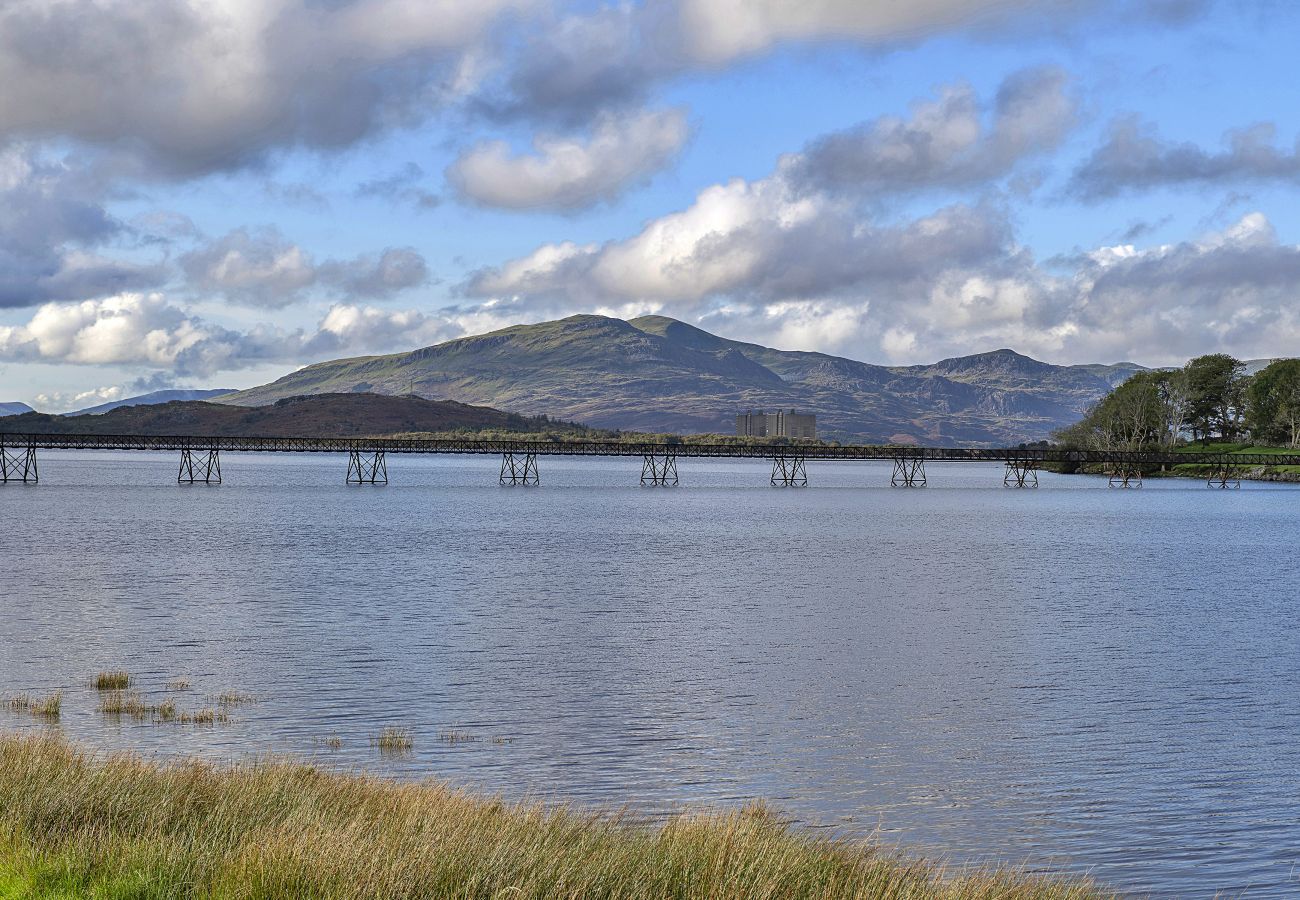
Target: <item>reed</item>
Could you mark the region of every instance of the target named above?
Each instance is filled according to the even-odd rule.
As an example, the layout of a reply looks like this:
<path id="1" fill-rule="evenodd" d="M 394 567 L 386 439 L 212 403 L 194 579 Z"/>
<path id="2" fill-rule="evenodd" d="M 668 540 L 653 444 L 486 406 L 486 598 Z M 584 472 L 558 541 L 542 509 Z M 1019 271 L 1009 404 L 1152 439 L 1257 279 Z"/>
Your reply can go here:
<path id="1" fill-rule="evenodd" d="M 386 753 L 403 753 L 410 752 L 413 748 L 413 737 L 408 729 L 393 727 L 385 727 L 376 735 L 371 738 L 371 745 Z"/>
<path id="2" fill-rule="evenodd" d="M 131 755 L 95 756 L 50 735 L 0 738 L 0 896 L 46 898 L 80 896 L 152 898 L 242 897 L 383 898 L 737 898 L 955 900 L 1085 900 L 1112 896 L 1079 879 L 1053 879 L 993 869 L 946 870 L 858 843 L 832 840 L 789 828 L 763 805 L 736 812 L 699 812 L 651 825 L 622 818 L 474 796 L 437 783 L 401 784 L 364 775 L 333 773 L 298 763 L 266 759 L 225 767 L 191 760 L 166 765 Z"/>
<path id="3" fill-rule="evenodd" d="M 94 688 L 99 691 L 121 691 L 131 687 L 132 679 L 128 672 L 120 670 L 100 671 L 96 676 L 93 683 Z"/>
<path id="4" fill-rule="evenodd" d="M 49 719 L 58 719 L 61 713 L 62 691 L 56 691 L 42 697 L 36 697 L 26 694 L 17 695 L 6 700 L 4 705 L 12 711 L 26 712 L 35 717 Z"/>
<path id="5" fill-rule="evenodd" d="M 255 702 L 255 698 L 251 695 L 236 691 L 225 691 L 218 695 L 217 700 L 218 705 L 224 707 L 232 707 L 239 706 Z"/>

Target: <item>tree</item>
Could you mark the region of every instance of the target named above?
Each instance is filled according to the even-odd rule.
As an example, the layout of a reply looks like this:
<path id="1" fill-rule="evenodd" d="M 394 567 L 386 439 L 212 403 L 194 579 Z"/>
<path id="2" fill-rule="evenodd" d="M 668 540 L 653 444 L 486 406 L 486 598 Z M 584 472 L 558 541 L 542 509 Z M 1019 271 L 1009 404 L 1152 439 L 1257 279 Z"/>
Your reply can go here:
<path id="1" fill-rule="evenodd" d="M 1232 356 L 1222 353 L 1205 355 L 1190 360 L 1183 369 L 1187 380 L 1188 400 L 1188 422 L 1196 439 L 1207 442 L 1212 435 L 1218 435 L 1225 439 L 1231 439 L 1241 432 L 1241 421 L 1245 408 L 1245 391 L 1244 364 Z"/>
<path id="2" fill-rule="evenodd" d="M 1300 359 L 1277 360 L 1261 371 L 1251 380 L 1247 393 L 1247 420 L 1253 441 L 1268 444 L 1285 444 L 1293 448 L 1300 447 Z"/>
<path id="3" fill-rule="evenodd" d="M 1141 372 L 1132 376 L 1093 406 L 1081 422 L 1057 433 L 1056 439 L 1065 445 L 1096 450 L 1138 450 L 1164 441 L 1172 416 L 1162 393 L 1164 372 Z"/>

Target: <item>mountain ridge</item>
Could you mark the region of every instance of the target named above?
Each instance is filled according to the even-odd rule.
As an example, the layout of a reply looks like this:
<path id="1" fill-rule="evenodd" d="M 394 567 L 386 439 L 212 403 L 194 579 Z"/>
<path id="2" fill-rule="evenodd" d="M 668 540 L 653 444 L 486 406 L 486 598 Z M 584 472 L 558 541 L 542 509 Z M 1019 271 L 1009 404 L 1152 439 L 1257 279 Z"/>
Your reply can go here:
<path id="1" fill-rule="evenodd" d="M 543 414 L 583 422 L 594 427 L 657 432 L 732 432 L 735 414 L 751 408 L 792 408 L 816 413 L 821 437 L 857 441 L 986 446 L 1041 439 L 1082 416 L 1083 411 L 1139 366 L 1055 366 L 1004 349 L 922 366 L 881 366 L 813 351 L 784 351 L 726 338 L 665 316 L 645 316 L 627 321 L 591 314 L 529 325 L 519 325 L 401 353 L 332 360 L 310 365 L 272 383 L 221 397 L 221 402 L 256 406 L 294 395 L 334 392 L 405 394 L 491 406 L 527 415 Z"/>

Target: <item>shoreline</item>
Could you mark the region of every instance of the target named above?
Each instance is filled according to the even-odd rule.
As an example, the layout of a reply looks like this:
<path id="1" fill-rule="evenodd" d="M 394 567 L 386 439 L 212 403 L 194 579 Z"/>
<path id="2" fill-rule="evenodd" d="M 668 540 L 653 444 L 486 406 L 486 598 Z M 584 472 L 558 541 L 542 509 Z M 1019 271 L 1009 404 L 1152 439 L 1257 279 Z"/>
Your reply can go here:
<path id="1" fill-rule="evenodd" d="M 299 760 L 267 758 L 224 765 L 188 759 L 165 763 L 126 753 L 95 753 L 53 735 L 0 732 L 0 896 L 269 897 L 551 897 L 980 898 L 1083 900 L 1116 896 L 1079 877 L 1031 875 L 1011 869 L 955 868 L 905 857 L 877 845 L 818 836 L 787 825 L 767 805 L 755 802 L 736 812 L 707 809 L 676 815 L 659 824 L 638 823 L 616 813 L 518 803 L 470 793 L 437 781 L 399 782 L 360 772 L 338 773 Z"/>

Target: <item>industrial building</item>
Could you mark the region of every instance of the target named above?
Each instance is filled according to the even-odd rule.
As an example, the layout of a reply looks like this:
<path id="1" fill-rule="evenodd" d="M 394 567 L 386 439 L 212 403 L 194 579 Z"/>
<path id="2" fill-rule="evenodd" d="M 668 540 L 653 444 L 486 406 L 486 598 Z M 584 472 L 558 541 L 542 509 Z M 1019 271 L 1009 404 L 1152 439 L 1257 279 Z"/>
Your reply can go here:
<path id="1" fill-rule="evenodd" d="M 736 416 L 736 436 L 769 437 L 816 438 L 816 414 L 798 414 L 794 409 L 768 413 L 761 410 L 756 412 L 750 411 Z"/>

